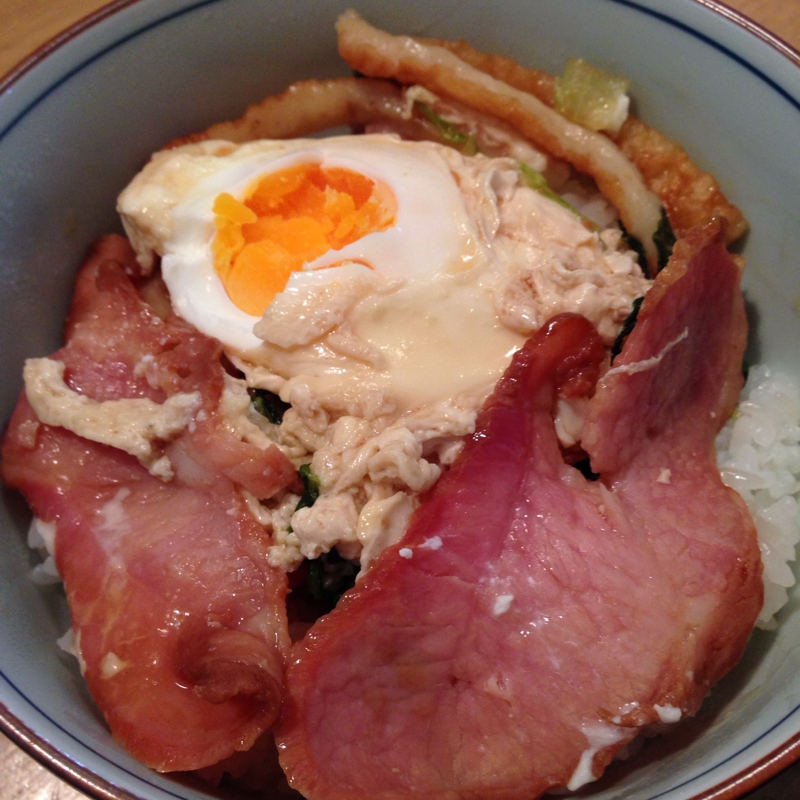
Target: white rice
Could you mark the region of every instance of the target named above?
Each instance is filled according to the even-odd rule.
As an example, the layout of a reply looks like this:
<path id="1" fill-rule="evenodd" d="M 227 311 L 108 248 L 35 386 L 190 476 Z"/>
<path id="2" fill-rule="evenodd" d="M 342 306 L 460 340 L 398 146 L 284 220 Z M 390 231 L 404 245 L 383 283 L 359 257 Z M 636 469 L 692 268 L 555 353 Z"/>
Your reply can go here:
<path id="1" fill-rule="evenodd" d="M 758 622 L 759 627 L 771 629 L 777 626 L 773 615 L 789 600 L 787 591 L 796 581 L 789 563 L 795 559 L 795 547 L 800 539 L 800 394 L 796 383 L 786 375 L 772 372 L 767 366 L 759 365 L 751 369 L 736 412 L 724 427 L 717 440 L 718 461 L 723 481 L 738 492 L 747 503 L 755 520 L 764 567 L 765 603 Z"/>
<path id="2" fill-rule="evenodd" d="M 43 561 L 31 570 L 30 577 L 36 584 L 45 585 L 62 582 L 54 561 L 55 545 L 55 523 L 47 523 L 35 517 L 31 521 L 28 532 L 27 543 L 30 548 L 37 550 Z"/>

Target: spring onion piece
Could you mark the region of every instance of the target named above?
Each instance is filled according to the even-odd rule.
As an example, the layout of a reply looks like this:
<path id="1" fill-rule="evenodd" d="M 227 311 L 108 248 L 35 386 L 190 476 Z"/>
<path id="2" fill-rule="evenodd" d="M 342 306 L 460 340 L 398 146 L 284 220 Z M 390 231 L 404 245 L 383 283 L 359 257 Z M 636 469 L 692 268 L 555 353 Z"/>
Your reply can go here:
<path id="1" fill-rule="evenodd" d="M 457 148 L 465 155 L 474 155 L 480 152 L 475 135 L 469 135 L 462 131 L 453 123 L 437 114 L 426 104 L 420 101 L 415 101 L 415 105 L 436 127 L 445 142 Z M 575 214 L 590 231 L 599 231 L 603 228 L 584 215 L 574 206 L 554 192 L 549 186 L 544 175 L 534 169 L 528 165 L 520 162 L 519 167 L 521 175 L 526 185 Z"/>
<path id="2" fill-rule="evenodd" d="M 359 570 L 359 565 L 342 558 L 334 549 L 308 562 L 308 568 L 307 589 L 313 598 L 324 603 L 327 609 L 331 610 L 336 604 L 344 592 L 353 587 Z"/>
<path id="3" fill-rule="evenodd" d="M 464 155 L 471 156 L 479 152 L 476 136 L 462 132 L 456 125 L 436 114 L 426 103 L 416 101 L 415 105 L 428 120 L 432 122 L 437 129 L 444 142 L 457 148 Z"/>
<path id="4" fill-rule="evenodd" d="M 426 104 L 420 101 L 415 101 L 415 105 L 436 127 L 445 142 L 457 148 L 465 155 L 474 155 L 480 152 L 475 136 L 469 135 L 460 130 L 455 124 L 437 114 Z M 599 231 L 603 229 L 584 215 L 574 206 L 555 193 L 549 186 L 544 175 L 534 169 L 528 165 L 520 162 L 519 167 L 521 176 L 527 185 L 544 196 L 560 205 L 579 217 L 585 226 L 592 231 Z"/>
<path id="5" fill-rule="evenodd" d="M 628 232 L 622 220 L 618 220 L 618 224 L 622 232 L 622 238 L 627 247 L 636 253 L 638 262 L 644 277 L 648 279 L 652 277 L 646 251 L 642 243 L 639 239 Z"/>
<path id="6" fill-rule="evenodd" d="M 304 464 L 299 467 L 298 473 L 304 488 L 303 494 L 295 507 L 295 512 L 303 508 L 307 508 L 313 506 L 320 494 L 320 482 L 319 478 L 311 469 L 310 464 Z M 287 529 L 288 534 L 293 532 L 293 528 L 290 524 Z"/>
<path id="7" fill-rule="evenodd" d="M 584 215 L 574 206 L 554 192 L 549 186 L 544 175 L 524 163 L 519 164 L 520 173 L 526 184 L 532 189 L 567 209 L 580 218 L 584 225 L 592 231 L 599 231 L 603 228 Z"/>
<path id="8" fill-rule="evenodd" d="M 554 101 L 554 109 L 568 119 L 592 130 L 617 133 L 627 117 L 630 102 L 627 92 L 631 82 L 625 78 L 611 75 L 589 63 L 580 59 L 569 59 L 563 75 L 556 79 Z"/>

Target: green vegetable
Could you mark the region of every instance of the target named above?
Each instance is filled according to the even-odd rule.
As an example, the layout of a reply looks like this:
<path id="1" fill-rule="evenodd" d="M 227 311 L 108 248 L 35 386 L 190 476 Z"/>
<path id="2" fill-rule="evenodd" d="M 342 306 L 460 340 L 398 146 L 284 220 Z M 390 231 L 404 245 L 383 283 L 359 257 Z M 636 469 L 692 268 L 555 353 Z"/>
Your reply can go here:
<path id="1" fill-rule="evenodd" d="M 628 248 L 636 253 L 638 262 L 645 278 L 651 278 L 649 263 L 647 257 L 646 252 L 641 241 L 635 236 L 629 233 L 621 220 L 617 220 L 622 233 L 622 238 Z"/>
<path id="2" fill-rule="evenodd" d="M 429 119 L 437 129 L 444 142 L 458 149 L 465 155 L 469 156 L 477 154 L 479 150 L 476 137 L 463 132 L 454 124 L 437 114 L 425 103 L 416 100 L 415 105 L 425 117 Z"/>
<path id="3" fill-rule="evenodd" d="M 476 138 L 463 132 L 455 125 L 437 114 L 425 103 L 416 100 L 415 105 L 436 127 L 444 141 L 458 149 L 465 155 L 474 155 L 480 152 Z M 599 231 L 601 227 L 583 215 L 579 210 L 555 193 L 549 186 L 544 176 L 525 163 L 519 163 L 519 169 L 524 181 L 531 188 L 575 214 L 590 230 Z"/>
<path id="4" fill-rule="evenodd" d="M 567 209 L 580 218 L 583 223 L 591 230 L 596 231 L 601 231 L 601 227 L 583 215 L 578 209 L 558 195 L 550 188 L 543 174 L 535 170 L 525 163 L 520 163 L 519 166 L 521 176 L 527 185 L 532 189 Z"/>
<path id="5" fill-rule="evenodd" d="M 298 473 L 304 487 L 304 491 L 300 499 L 295 507 L 295 512 L 301 509 L 313 506 L 319 496 L 320 490 L 320 482 L 319 477 L 312 472 L 310 464 L 304 464 L 299 467 Z M 290 534 L 293 530 L 290 524 L 287 529 Z"/>
<path id="6" fill-rule="evenodd" d="M 632 303 L 630 312 L 612 346 L 610 355 L 612 364 L 617 355 L 621 352 L 625 341 L 632 331 L 637 321 L 639 311 L 644 298 L 639 296 Z"/>
<path id="7" fill-rule="evenodd" d="M 589 63 L 580 59 L 569 59 L 563 75 L 557 78 L 555 86 L 554 109 L 568 119 L 592 130 L 601 131 L 618 132 L 628 113 L 629 100 L 627 93 L 630 83 L 626 78 L 611 75 Z"/>
<path id="8" fill-rule="evenodd" d="M 676 238 L 665 210 L 662 208 L 659 224 L 656 231 L 653 235 L 653 241 L 656 247 L 658 258 L 658 269 L 661 270 L 665 267 L 672 253 Z"/>
<path id="9" fill-rule="evenodd" d="M 427 104 L 415 100 L 415 105 L 436 127 L 444 141 L 458 149 L 465 155 L 474 155 L 480 152 L 475 136 L 466 134 L 453 123 L 438 115 Z M 519 166 L 521 176 L 527 185 L 544 196 L 567 209 L 580 218 L 589 230 L 599 231 L 603 229 L 584 215 L 574 206 L 555 193 L 549 186 L 544 175 L 523 162 Z"/>
<path id="10" fill-rule="evenodd" d="M 305 464 L 300 466 L 298 473 L 304 487 L 304 492 L 295 508 L 295 511 L 307 507 L 311 507 L 319 497 L 320 489 L 320 482 L 319 477 L 312 472 L 310 464 Z"/>
<path id="11" fill-rule="evenodd" d="M 307 589 L 313 598 L 324 603 L 329 610 L 334 607 L 344 592 L 353 587 L 360 567 L 355 563 L 342 558 L 334 549 L 329 552 L 308 562 L 308 568 Z"/>
<path id="12" fill-rule="evenodd" d="M 657 272 L 665 267 L 671 255 L 676 239 L 665 210 L 662 207 L 660 220 L 656 232 L 651 236 L 657 252 Z M 636 252 L 638 261 L 645 278 L 653 278 L 644 248 L 640 240 L 628 232 L 620 219 L 619 225 L 623 233 L 623 239 L 629 248 Z"/>
<path id="13" fill-rule="evenodd" d="M 291 406 L 284 402 L 275 393 L 260 389 L 251 390 L 251 401 L 254 408 L 257 412 L 268 419 L 272 423 L 277 424 L 281 424 L 285 411 Z"/>

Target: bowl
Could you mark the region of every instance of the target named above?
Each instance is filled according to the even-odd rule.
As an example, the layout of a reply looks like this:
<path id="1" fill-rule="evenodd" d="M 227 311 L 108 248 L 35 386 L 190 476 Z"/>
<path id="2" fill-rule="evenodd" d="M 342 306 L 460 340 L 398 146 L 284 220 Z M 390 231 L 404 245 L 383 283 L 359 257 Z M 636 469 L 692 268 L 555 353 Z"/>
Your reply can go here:
<path id="1" fill-rule="evenodd" d="M 241 114 L 246 105 L 301 78 L 348 74 L 336 51 L 334 19 L 349 4 L 343 0 L 140 0 L 114 3 L 8 77 L 0 88 L 0 169 L 4 185 L 0 205 L 0 333 L 3 343 L 0 421 L 8 418 L 22 384 L 21 371 L 25 357 L 46 355 L 58 348 L 75 270 L 94 237 L 121 229 L 114 210 L 116 195 L 153 151 L 172 139 Z M 682 143 L 702 167 L 717 176 L 726 194 L 745 211 L 753 227 L 740 248 L 748 263 L 744 285 L 753 320 L 749 357 L 800 377 L 800 289 L 798 209 L 800 205 L 800 55 L 723 6 L 710 0 L 545 0 L 410 0 L 404 4 L 362 0 L 351 3 L 372 23 L 395 32 L 466 39 L 482 50 L 502 53 L 557 74 L 568 57 L 578 55 L 614 73 L 630 77 L 638 115 Z M 35 585 L 27 576 L 36 559 L 24 542 L 30 514 L 19 495 L 3 489 L 0 564 L 0 723 L 4 731 L 50 768 L 91 795 L 103 798 L 206 798 L 215 796 L 200 786 L 154 773 L 137 763 L 111 739 L 80 678 L 76 663 L 55 645 L 70 623 L 61 589 Z M 800 756 L 800 598 L 796 592 L 780 614 L 777 631 L 756 631 L 742 661 L 713 691 L 696 718 L 681 725 L 673 735 L 650 744 L 638 758 L 612 766 L 602 780 L 579 794 L 605 800 L 706 800 L 736 797 Z"/>

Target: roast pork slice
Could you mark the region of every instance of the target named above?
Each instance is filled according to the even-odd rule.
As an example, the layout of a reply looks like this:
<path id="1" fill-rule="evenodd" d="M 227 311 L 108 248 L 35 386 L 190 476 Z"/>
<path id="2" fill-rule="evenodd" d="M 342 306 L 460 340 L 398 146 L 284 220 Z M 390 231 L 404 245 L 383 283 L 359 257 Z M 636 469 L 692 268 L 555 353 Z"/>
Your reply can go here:
<path id="1" fill-rule="evenodd" d="M 297 480 L 293 466 L 278 449 L 242 442 L 225 426 L 218 408 L 224 384 L 220 345 L 174 317 L 162 320 L 142 298 L 129 277 L 140 277 L 132 249 L 119 236 L 102 239 L 78 275 L 65 346 L 44 365 L 58 363 L 64 384 L 51 389 L 56 396 L 34 399 L 23 391 L 3 442 L 3 481 L 23 492 L 38 519 L 55 527 L 55 560 L 69 600 L 76 646 L 90 691 L 117 738 L 137 758 L 158 770 L 188 770 L 207 766 L 250 747 L 277 717 L 289 642 L 285 610 L 286 576 L 268 564 L 269 533 L 251 516 L 238 484 L 266 497 Z M 172 398 L 186 398 L 180 409 L 189 414 L 165 439 L 147 439 L 149 413 L 157 414 Z M 45 425 L 30 403 L 39 403 L 53 423 Z M 104 433 L 96 423 L 105 419 L 113 422 Z"/>
<path id="2" fill-rule="evenodd" d="M 696 710 L 708 687 L 738 661 L 762 603 L 761 565 L 754 527 L 743 502 L 722 484 L 714 466 L 713 440 L 735 397 L 746 329 L 737 266 L 726 253 L 714 226 L 686 241 L 642 310 L 642 319 L 590 402 L 586 444 L 601 478 L 592 481 L 563 461 L 552 421 L 558 396 L 590 394 L 604 353 L 598 335 L 585 319 L 565 314 L 554 319 L 522 348 L 479 415 L 476 433 L 418 510 L 402 542 L 387 550 L 330 614 L 319 621 L 293 651 L 277 735 L 283 766 L 292 785 L 311 800 L 430 798 L 453 800 L 529 800 L 554 787 L 576 788 L 600 775 L 617 750 L 650 722 L 673 721 Z"/>

